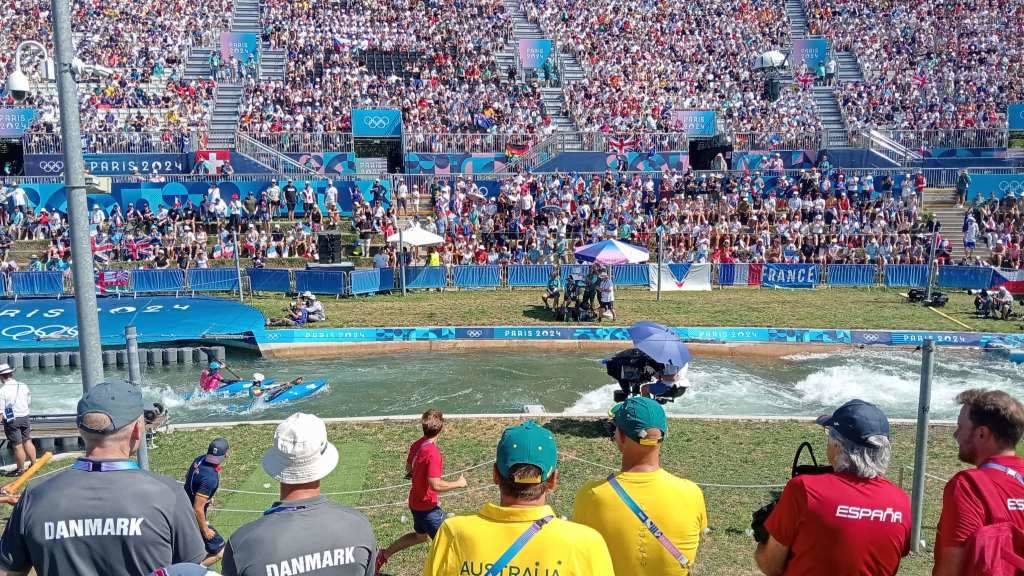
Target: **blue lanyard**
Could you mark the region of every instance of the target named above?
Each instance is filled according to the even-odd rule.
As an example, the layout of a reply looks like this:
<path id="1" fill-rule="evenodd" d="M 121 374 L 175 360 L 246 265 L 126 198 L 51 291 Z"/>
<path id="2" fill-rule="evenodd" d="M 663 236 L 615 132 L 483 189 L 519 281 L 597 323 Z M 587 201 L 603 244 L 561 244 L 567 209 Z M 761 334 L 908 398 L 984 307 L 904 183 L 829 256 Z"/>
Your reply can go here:
<path id="1" fill-rule="evenodd" d="M 986 468 L 1000 471 L 1014 479 L 1023 486 L 1024 484 L 1024 478 L 1017 471 L 1003 465 L 991 462 L 986 462 L 979 467 L 982 468 Z"/>
<path id="2" fill-rule="evenodd" d="M 108 472 L 113 471 L 136 470 L 140 469 L 138 462 L 131 460 L 103 461 L 96 461 L 80 458 L 72 466 L 73 469 L 89 472 Z"/>
<path id="3" fill-rule="evenodd" d="M 292 512 L 297 511 L 304 510 L 309 508 L 309 506 L 303 505 L 292 506 L 286 505 L 279 505 L 264 511 L 263 515 L 266 516 L 277 513 L 284 512 Z"/>

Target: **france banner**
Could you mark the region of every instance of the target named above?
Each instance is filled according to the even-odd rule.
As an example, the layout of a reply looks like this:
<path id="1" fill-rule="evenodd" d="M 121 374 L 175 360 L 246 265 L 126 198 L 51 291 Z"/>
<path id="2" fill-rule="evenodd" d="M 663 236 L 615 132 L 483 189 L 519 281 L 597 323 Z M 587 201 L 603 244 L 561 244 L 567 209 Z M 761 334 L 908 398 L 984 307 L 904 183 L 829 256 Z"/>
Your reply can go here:
<path id="1" fill-rule="evenodd" d="M 35 108 L 19 107 L 21 108 L 0 108 L 0 137 L 9 138 L 21 138 L 36 118 L 37 112 Z"/>
<path id="2" fill-rule="evenodd" d="M 699 264 L 688 263 L 672 264 L 659 266 L 658 264 L 647 264 L 648 270 L 648 286 L 651 291 L 657 291 L 659 287 L 659 274 L 660 276 L 660 290 L 664 292 L 675 291 L 712 291 L 711 278 L 712 265 L 708 263 Z"/>
<path id="3" fill-rule="evenodd" d="M 764 265 L 762 280 L 762 287 L 785 288 L 814 288 L 820 281 L 820 266 L 816 264 L 781 264 L 769 263 Z"/>
<path id="4" fill-rule="evenodd" d="M 550 39 L 520 39 L 518 43 L 518 54 L 521 67 L 525 69 L 533 69 L 542 68 L 544 64 L 551 55 L 553 49 L 553 45 Z"/>
<path id="5" fill-rule="evenodd" d="M 792 40 L 792 46 L 789 61 L 792 68 L 795 74 L 799 73 L 800 64 L 806 64 L 811 71 L 815 70 L 819 64 L 823 64 L 828 60 L 829 47 L 829 43 L 826 38 L 818 37 L 811 37 L 809 38 L 797 38 Z"/>

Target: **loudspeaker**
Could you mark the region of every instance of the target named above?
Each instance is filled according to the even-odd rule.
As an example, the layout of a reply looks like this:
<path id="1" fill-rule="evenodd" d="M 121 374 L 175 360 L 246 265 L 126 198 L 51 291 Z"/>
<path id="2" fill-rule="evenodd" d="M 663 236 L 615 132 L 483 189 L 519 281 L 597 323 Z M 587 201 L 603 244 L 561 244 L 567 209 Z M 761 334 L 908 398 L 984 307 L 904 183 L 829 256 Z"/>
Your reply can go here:
<path id="1" fill-rule="evenodd" d="M 340 234 L 320 233 L 317 238 L 317 249 L 319 256 L 319 262 L 324 263 L 333 263 L 342 261 L 342 239 Z"/>
<path id="2" fill-rule="evenodd" d="M 774 102 L 780 98 L 781 92 L 781 84 L 778 80 L 773 78 L 765 81 L 763 92 L 764 99 Z"/>

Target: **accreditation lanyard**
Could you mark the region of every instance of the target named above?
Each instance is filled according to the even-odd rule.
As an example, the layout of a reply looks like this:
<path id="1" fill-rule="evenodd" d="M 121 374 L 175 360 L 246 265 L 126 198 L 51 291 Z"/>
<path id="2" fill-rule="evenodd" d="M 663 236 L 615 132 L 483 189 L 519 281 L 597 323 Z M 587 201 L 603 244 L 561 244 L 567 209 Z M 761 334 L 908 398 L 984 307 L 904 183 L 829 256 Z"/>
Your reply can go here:
<path id="1" fill-rule="evenodd" d="M 1000 471 L 1014 479 L 1023 486 L 1024 484 L 1024 477 L 1015 470 L 1003 465 L 992 462 L 986 462 L 979 467 L 986 468 Z"/>
<path id="2" fill-rule="evenodd" d="M 309 509 L 310 507 L 306 505 L 297 505 L 293 506 L 289 505 L 285 505 L 281 505 L 275 506 L 263 512 L 263 515 L 266 516 L 277 513 L 283 513 L 299 511 Z"/>
<path id="3" fill-rule="evenodd" d="M 671 541 L 657 526 L 654 522 L 639 505 L 623 488 L 614 474 L 608 476 L 608 481 L 619 497 L 670 555 L 683 567 L 688 566 L 689 561 L 683 552 L 678 549 Z"/>
<path id="4" fill-rule="evenodd" d="M 113 471 L 136 470 L 140 469 L 138 462 L 131 460 L 101 461 L 95 461 L 79 458 L 72 466 L 73 469 L 89 472 L 108 472 Z"/>

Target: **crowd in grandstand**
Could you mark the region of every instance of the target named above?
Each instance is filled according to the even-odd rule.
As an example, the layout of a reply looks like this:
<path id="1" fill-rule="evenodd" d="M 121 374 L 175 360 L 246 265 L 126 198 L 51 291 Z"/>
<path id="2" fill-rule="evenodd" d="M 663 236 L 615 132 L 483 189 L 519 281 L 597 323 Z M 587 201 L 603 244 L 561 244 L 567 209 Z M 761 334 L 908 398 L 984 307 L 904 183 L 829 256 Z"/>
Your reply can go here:
<path id="1" fill-rule="evenodd" d="M 969 5 L 932 0 L 903 4 L 872 0 L 805 0 L 809 33 L 829 37 L 835 50 L 854 52 L 866 81 L 842 85 L 838 94 L 850 127 L 880 126 L 905 129 L 1000 128 L 1005 127 L 1007 104 L 1024 98 L 1024 41 L 1021 34 L 1022 8 L 1019 4 L 993 0 L 983 0 Z"/>

